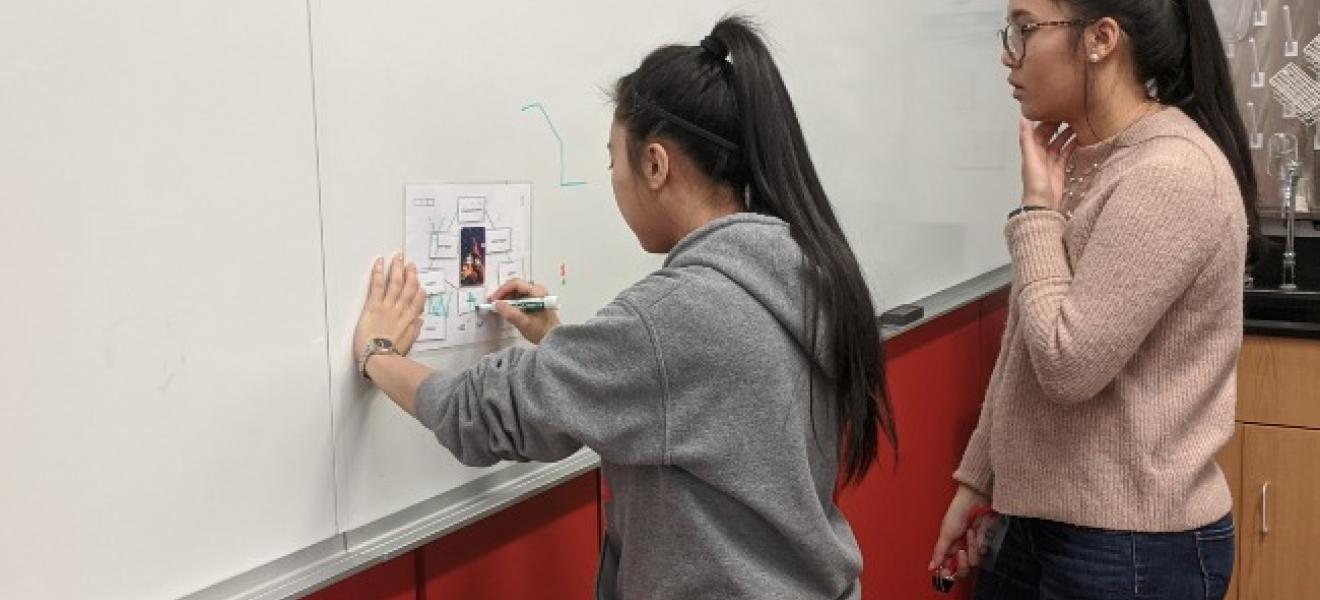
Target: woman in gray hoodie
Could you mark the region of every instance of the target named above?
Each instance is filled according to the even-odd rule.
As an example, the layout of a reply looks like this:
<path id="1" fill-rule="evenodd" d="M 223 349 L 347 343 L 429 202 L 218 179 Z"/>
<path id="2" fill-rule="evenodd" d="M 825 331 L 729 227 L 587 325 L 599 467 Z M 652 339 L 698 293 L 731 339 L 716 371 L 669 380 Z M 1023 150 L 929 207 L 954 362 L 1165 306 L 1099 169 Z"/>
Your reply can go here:
<path id="1" fill-rule="evenodd" d="M 560 325 L 553 311 L 526 314 L 499 301 L 496 309 L 536 347 L 513 347 L 489 355 L 467 370 L 433 371 L 404 357 L 417 334 L 423 297 L 414 268 L 396 257 L 387 278 L 382 260 L 373 267 L 371 294 L 355 335 L 365 374 L 467 465 L 489 465 L 501 460 L 558 461 L 585 445 L 599 454 L 614 497 L 605 506 L 607 525 L 596 595 L 603 599 L 860 599 L 861 553 L 848 524 L 833 501 L 836 486 L 862 477 L 874 461 L 881 439 L 897 444 L 884 382 L 880 336 L 870 293 L 816 174 L 785 85 L 759 33 L 739 16 L 723 19 L 699 45 L 659 47 L 616 85 L 610 143 L 613 189 L 620 211 L 646 251 L 668 254 L 663 267 L 629 288 L 584 325 Z M 491 296 L 496 300 L 547 294 L 540 285 L 511 281 Z"/>

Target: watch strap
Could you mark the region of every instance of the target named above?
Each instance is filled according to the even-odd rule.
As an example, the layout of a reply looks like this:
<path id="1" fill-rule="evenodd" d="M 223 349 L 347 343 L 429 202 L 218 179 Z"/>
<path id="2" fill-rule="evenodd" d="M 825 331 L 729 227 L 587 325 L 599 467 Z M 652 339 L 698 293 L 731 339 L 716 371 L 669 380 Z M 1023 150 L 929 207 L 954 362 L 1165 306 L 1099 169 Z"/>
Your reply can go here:
<path id="1" fill-rule="evenodd" d="M 359 364 L 359 371 L 361 376 L 370 382 L 371 378 L 367 370 L 367 362 L 373 356 L 383 354 L 390 354 L 398 356 L 403 356 L 391 343 L 384 345 L 377 344 L 377 340 L 373 340 L 367 344 Z"/>
<path id="2" fill-rule="evenodd" d="M 1010 220 L 1024 213 L 1034 211 L 1047 210 L 1051 210 L 1050 208 L 1036 205 L 1025 205 L 1012 210 L 1008 215 L 1008 219 Z"/>

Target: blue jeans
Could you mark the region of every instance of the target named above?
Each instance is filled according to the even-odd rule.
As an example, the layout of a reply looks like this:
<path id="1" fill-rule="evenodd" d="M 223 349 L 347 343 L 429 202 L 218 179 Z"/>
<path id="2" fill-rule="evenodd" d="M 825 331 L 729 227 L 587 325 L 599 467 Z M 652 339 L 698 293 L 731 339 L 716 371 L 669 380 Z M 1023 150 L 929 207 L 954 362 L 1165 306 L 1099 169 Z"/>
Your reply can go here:
<path id="1" fill-rule="evenodd" d="M 1234 563 L 1234 524 L 1230 514 L 1212 524 L 1192 531 L 1172 533 L 1143 533 L 1090 529 L 1035 519 L 1008 517 L 1008 533 L 988 570 L 978 571 L 973 600 L 1221 600 L 1225 595 Z"/>

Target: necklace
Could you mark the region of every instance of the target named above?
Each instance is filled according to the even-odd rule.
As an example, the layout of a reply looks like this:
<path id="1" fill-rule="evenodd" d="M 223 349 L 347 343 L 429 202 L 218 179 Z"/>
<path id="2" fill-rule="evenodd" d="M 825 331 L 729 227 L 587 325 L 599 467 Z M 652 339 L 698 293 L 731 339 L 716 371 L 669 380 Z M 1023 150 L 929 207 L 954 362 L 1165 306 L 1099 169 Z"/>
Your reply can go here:
<path id="1" fill-rule="evenodd" d="M 1065 168 L 1064 202 L 1066 209 L 1064 213 L 1065 217 L 1070 219 L 1072 215 L 1072 207 L 1077 197 L 1083 197 L 1089 190 L 1095 176 L 1112 155 L 1117 147 L 1117 138 L 1146 117 L 1160 109 L 1162 105 L 1157 102 L 1152 105 L 1148 104 L 1143 108 L 1144 112 L 1137 118 L 1133 120 L 1117 133 L 1113 135 L 1104 155 L 1093 160 L 1084 171 L 1078 172 L 1077 155 L 1073 156 Z"/>

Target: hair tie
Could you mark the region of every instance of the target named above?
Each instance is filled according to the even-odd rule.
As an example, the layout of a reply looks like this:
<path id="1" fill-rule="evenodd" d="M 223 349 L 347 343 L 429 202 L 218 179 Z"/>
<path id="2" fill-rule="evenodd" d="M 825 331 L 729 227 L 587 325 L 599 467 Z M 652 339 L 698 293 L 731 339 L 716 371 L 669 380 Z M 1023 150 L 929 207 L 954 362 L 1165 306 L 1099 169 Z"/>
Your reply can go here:
<path id="1" fill-rule="evenodd" d="M 712 36 L 708 35 L 700 42 L 700 46 L 708 53 L 718 60 L 722 61 L 728 59 L 729 51 L 726 45 L 720 40 Z"/>
<path id="2" fill-rule="evenodd" d="M 740 149 L 738 145 L 724 137 L 717 134 L 662 108 L 647 98 L 638 93 L 633 92 L 634 110 L 640 109 L 649 111 L 661 119 L 681 128 L 718 146 L 732 152 L 736 152 Z"/>

